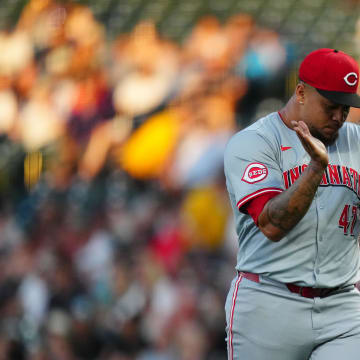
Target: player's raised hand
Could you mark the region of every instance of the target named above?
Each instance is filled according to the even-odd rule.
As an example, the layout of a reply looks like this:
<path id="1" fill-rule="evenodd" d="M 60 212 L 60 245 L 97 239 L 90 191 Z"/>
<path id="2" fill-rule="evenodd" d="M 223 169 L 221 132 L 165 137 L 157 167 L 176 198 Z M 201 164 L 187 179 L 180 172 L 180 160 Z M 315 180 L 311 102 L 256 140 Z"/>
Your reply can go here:
<path id="1" fill-rule="evenodd" d="M 327 165 L 329 160 L 327 151 L 325 146 L 323 142 L 311 135 L 310 131 L 308 127 L 305 122 L 301 121 L 295 122 L 297 121 L 292 121 L 293 130 L 296 132 L 304 148 L 310 156 L 312 160 L 316 161 L 318 163 L 325 168 Z"/>

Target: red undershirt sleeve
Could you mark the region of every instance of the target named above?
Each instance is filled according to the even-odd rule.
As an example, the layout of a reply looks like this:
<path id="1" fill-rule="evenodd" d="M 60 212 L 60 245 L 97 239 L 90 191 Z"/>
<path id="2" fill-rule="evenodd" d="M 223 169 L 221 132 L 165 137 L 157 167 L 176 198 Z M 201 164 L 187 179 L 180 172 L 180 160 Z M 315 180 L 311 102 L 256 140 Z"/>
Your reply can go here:
<path id="1" fill-rule="evenodd" d="M 239 210 L 242 212 L 251 216 L 257 227 L 258 225 L 258 218 L 264 207 L 267 202 L 272 198 L 280 194 L 277 192 L 270 192 L 272 193 L 267 193 L 256 197 L 243 205 Z"/>

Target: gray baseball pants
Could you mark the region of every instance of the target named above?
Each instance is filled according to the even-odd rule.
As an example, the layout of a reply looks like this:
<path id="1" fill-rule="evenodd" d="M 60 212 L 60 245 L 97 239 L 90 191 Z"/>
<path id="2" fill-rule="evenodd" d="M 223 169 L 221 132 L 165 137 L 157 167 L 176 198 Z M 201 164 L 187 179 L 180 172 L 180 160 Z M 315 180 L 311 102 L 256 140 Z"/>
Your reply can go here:
<path id="1" fill-rule="evenodd" d="M 232 282 L 227 298 L 225 307 L 227 324 L 226 328 L 227 338 L 228 360 L 360 360 L 360 294 L 358 289 L 353 286 L 349 286 L 323 298 L 317 297 L 310 299 L 289 291 L 286 285 L 261 276 L 259 283 L 244 278 L 240 273 Z"/>

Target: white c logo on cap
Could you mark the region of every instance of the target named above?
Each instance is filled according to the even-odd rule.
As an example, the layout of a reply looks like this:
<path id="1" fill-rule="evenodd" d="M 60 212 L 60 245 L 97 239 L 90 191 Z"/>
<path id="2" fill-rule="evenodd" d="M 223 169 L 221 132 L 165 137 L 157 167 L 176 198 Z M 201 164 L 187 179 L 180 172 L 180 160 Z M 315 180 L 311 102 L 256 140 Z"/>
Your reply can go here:
<path id="1" fill-rule="evenodd" d="M 352 86 L 356 85 L 358 77 L 356 73 L 355 72 L 351 72 L 347 74 L 344 78 L 345 82 L 350 86 Z M 353 82 L 351 82 L 349 81 L 349 77 L 352 77 L 350 76 L 354 76 L 354 78 L 355 78 Z"/>

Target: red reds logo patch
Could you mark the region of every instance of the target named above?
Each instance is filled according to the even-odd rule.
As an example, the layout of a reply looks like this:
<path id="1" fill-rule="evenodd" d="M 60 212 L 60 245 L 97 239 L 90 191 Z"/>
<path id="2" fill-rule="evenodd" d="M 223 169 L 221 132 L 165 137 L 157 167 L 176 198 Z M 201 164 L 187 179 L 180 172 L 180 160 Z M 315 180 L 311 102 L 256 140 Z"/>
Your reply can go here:
<path id="1" fill-rule="evenodd" d="M 242 181 L 252 184 L 260 181 L 266 178 L 268 174 L 268 170 L 266 166 L 260 163 L 250 163 L 246 168 L 244 174 L 242 178 Z"/>

